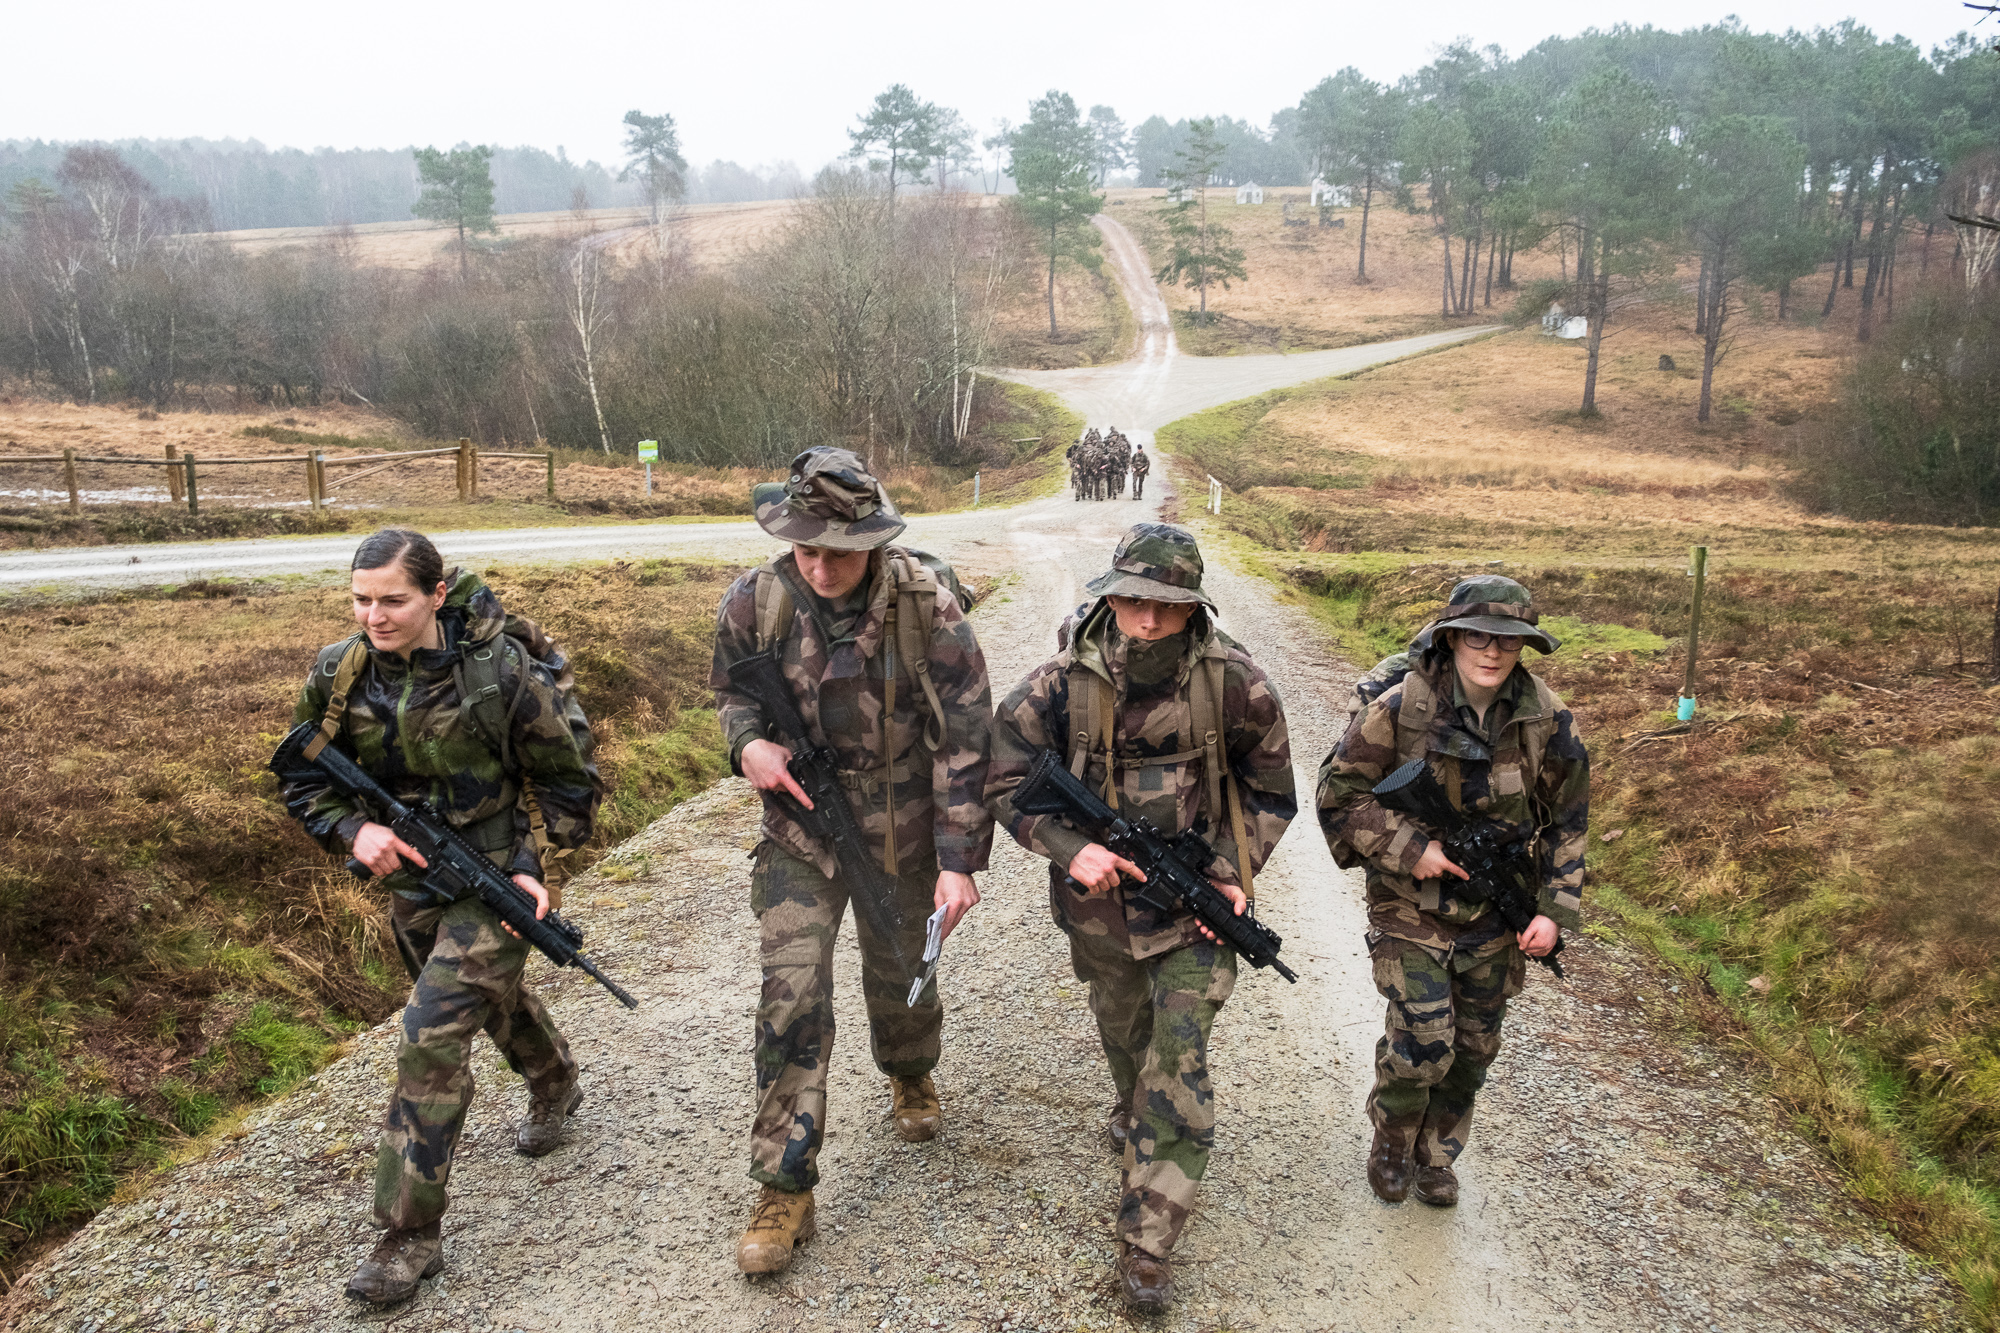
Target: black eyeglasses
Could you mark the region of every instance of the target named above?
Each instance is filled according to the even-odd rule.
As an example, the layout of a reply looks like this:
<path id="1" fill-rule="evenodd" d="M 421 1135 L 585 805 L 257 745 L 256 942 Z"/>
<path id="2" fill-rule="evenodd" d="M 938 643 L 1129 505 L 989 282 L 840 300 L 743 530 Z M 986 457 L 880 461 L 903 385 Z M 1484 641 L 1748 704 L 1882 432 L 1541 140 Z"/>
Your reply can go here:
<path id="1" fill-rule="evenodd" d="M 1523 646 L 1525 639 L 1520 635 L 1496 635 L 1484 631 L 1466 630 L 1460 632 L 1460 641 L 1466 646 L 1475 650 L 1483 650 L 1491 646 L 1497 646 L 1502 652 L 1518 652 Z"/>

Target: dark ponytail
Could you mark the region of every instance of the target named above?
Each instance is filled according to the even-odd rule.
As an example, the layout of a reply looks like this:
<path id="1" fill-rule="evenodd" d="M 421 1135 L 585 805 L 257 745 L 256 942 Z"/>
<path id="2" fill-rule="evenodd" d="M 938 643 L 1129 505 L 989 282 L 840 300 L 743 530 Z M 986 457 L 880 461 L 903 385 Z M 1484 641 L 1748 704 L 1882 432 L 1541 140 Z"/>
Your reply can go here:
<path id="1" fill-rule="evenodd" d="M 353 558 L 350 570 L 370 570 L 399 565 L 420 593 L 429 597 L 444 580 L 444 569 L 441 556 L 432 542 L 422 533 L 407 529 L 387 528 L 373 533 L 360 544 Z"/>

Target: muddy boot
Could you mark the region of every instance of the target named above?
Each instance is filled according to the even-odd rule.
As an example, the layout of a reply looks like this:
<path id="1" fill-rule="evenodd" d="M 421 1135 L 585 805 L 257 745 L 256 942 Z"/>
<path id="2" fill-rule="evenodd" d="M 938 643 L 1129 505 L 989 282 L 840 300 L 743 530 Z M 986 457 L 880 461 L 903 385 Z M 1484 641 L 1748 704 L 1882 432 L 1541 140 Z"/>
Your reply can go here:
<path id="1" fill-rule="evenodd" d="M 892 1077 L 890 1081 L 893 1101 L 892 1116 L 898 1137 L 907 1142 L 921 1142 L 934 1138 L 940 1131 L 942 1122 L 941 1109 L 931 1076 L 924 1075 L 914 1078 Z"/>
<path id="2" fill-rule="evenodd" d="M 1393 1143 L 1377 1129 L 1370 1152 L 1367 1167 L 1367 1178 L 1375 1194 L 1384 1202 L 1400 1204 L 1407 1196 L 1411 1185 L 1412 1163 L 1408 1149 L 1398 1143 Z"/>
<path id="3" fill-rule="evenodd" d="M 781 1271 L 790 1264 L 796 1246 L 812 1238 L 816 1232 L 813 1192 L 790 1193 L 766 1186 L 737 1248 L 737 1261 L 740 1272 L 751 1274 Z"/>
<path id="4" fill-rule="evenodd" d="M 568 1118 L 575 1113 L 581 1101 L 581 1090 L 574 1081 L 553 1090 L 548 1096 L 536 1095 L 531 1098 L 528 1120 L 518 1129 L 516 1147 L 517 1153 L 538 1158 L 547 1154 L 562 1142 Z"/>
<path id="5" fill-rule="evenodd" d="M 390 1230 L 357 1269 L 344 1290 L 348 1297 L 378 1305 L 386 1305 L 406 1300 L 417 1292 L 421 1279 L 437 1275 L 444 1267 L 439 1224 L 434 1222 L 425 1227 L 411 1230 Z"/>
<path id="6" fill-rule="evenodd" d="M 1450 1165 L 1426 1165 L 1419 1168 L 1416 1173 L 1414 1191 L 1419 1201 L 1434 1207 L 1453 1207 L 1458 1202 L 1459 1186 L 1454 1170 Z"/>
<path id="7" fill-rule="evenodd" d="M 1115 1154 L 1123 1156 L 1132 1127 L 1132 1112 L 1129 1094 L 1114 1102 L 1108 1113 L 1107 1135 Z"/>
<path id="8" fill-rule="evenodd" d="M 1128 1307 L 1143 1314 L 1161 1314 L 1173 1298 L 1174 1292 L 1169 1261 L 1120 1241 L 1118 1272 L 1123 1297 Z"/>

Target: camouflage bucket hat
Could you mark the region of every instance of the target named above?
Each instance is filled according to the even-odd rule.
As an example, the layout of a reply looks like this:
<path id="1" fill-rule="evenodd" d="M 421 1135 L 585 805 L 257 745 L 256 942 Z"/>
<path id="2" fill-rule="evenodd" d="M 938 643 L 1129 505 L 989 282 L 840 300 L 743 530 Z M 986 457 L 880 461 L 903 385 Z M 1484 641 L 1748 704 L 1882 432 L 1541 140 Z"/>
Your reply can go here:
<path id="1" fill-rule="evenodd" d="M 1121 540 L 1113 556 L 1111 570 L 1086 584 L 1086 591 L 1095 597 L 1122 596 L 1169 602 L 1198 602 L 1213 608 L 1214 602 L 1200 589 L 1204 565 L 1194 535 L 1184 527 L 1163 523 L 1142 523 L 1131 528 Z"/>
<path id="2" fill-rule="evenodd" d="M 786 542 L 846 551 L 872 550 L 891 542 L 907 526 L 883 487 L 854 452 L 834 447 L 817 447 L 795 457 L 785 483 L 761 483 L 752 487 L 752 501 L 756 521 L 766 532 Z"/>
<path id="3" fill-rule="evenodd" d="M 1494 575 L 1462 580 L 1452 591 L 1449 605 L 1411 641 L 1414 650 L 1429 650 L 1438 631 L 1452 628 L 1478 630 L 1498 635 L 1518 635 L 1543 654 L 1552 653 L 1560 647 L 1559 640 L 1537 627 L 1539 616 L 1533 606 L 1529 589 L 1508 577 Z"/>

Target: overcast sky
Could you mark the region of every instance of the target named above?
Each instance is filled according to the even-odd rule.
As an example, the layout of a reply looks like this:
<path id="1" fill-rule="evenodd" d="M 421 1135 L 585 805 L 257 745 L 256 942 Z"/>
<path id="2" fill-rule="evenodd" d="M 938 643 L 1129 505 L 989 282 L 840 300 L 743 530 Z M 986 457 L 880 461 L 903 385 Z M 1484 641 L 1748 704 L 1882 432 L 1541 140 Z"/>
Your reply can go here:
<path id="1" fill-rule="evenodd" d="M 1795 0 L 1640 5 L 1632 0 L 1443 0 L 1355 5 L 1304 0 L 1167 0 L 1151 5 L 1039 0 L 977 4 L 763 0 L 752 3 L 441 4 L 422 0 L 357 0 L 331 5 L 106 0 L 80 15 L 57 4 L 11 6 L 5 29 L 12 58 L 0 87 L 0 139 L 254 138 L 269 146 L 393 147 L 467 142 L 534 145 L 612 164 L 619 158 L 620 118 L 630 108 L 675 115 L 690 162 L 733 159 L 746 166 L 788 158 L 809 172 L 846 149 L 845 130 L 876 93 L 895 81 L 963 114 L 984 136 L 999 117 L 1022 119 L 1029 101 L 1051 87 L 1070 92 L 1082 107 L 1107 102 L 1132 125 L 1149 115 L 1231 114 L 1261 125 L 1322 77 L 1347 64 L 1386 81 L 1417 68 L 1457 36 L 1517 53 L 1544 38 L 1622 22 L 1692 27 L 1736 14 L 1754 31 L 1808 28 L 1849 16 L 1880 34 L 1903 34 L 1927 51 L 1979 17 L 1949 0 L 1864 0 L 1842 11 Z M 1992 19 L 1973 32 L 1994 36 Z"/>

